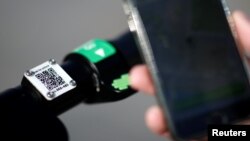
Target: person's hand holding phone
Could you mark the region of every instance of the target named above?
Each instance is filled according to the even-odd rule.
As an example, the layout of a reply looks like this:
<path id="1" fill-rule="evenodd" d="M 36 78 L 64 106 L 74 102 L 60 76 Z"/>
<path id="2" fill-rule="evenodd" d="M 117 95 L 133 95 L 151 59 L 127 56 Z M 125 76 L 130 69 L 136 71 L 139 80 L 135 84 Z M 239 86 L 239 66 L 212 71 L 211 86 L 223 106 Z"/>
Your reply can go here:
<path id="1" fill-rule="evenodd" d="M 241 46 L 245 55 L 250 58 L 250 21 L 243 12 L 237 11 L 236 10 L 233 14 L 233 18 L 236 28 L 237 35 L 237 39 Z M 148 70 L 146 66 L 144 65 L 138 65 L 133 68 L 130 72 L 130 82 L 132 87 L 140 91 L 144 92 L 148 94 L 153 95 L 155 94 L 155 90 Z M 145 116 L 146 123 L 149 128 L 150 129 L 155 133 L 163 136 L 170 137 L 171 132 L 170 134 L 166 125 L 167 125 L 164 120 L 163 115 L 161 108 L 157 106 L 152 106 L 148 111 Z"/>

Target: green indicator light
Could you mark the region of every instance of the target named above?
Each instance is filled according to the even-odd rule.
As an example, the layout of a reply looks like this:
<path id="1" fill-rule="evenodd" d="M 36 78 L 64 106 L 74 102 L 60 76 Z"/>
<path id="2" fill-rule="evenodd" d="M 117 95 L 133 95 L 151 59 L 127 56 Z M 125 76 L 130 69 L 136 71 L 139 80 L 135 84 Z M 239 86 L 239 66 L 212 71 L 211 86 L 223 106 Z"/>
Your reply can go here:
<path id="1" fill-rule="evenodd" d="M 79 53 L 78 54 L 82 55 L 88 59 L 93 63 L 96 63 L 103 60 L 108 57 L 116 53 L 116 51 L 114 47 L 111 44 L 104 40 L 98 39 L 94 39 L 96 40 L 92 40 L 82 45 L 78 48 L 72 51 L 75 53 Z"/>
<path id="2" fill-rule="evenodd" d="M 112 86 L 116 89 L 120 90 L 120 91 L 128 89 L 129 85 L 129 78 L 128 74 L 123 74 L 120 78 L 113 80 Z"/>

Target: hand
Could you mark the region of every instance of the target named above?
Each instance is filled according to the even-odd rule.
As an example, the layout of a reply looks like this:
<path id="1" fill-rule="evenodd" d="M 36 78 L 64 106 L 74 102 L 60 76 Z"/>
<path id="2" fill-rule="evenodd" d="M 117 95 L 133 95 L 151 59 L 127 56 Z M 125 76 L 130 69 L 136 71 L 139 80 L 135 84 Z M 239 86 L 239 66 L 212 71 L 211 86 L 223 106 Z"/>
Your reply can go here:
<path id="1" fill-rule="evenodd" d="M 241 52 L 244 56 L 250 57 L 250 22 L 247 18 L 243 13 L 239 11 L 235 11 L 232 16 L 234 22 L 237 35 L 236 38 L 240 48 Z M 132 68 L 132 69 L 130 73 L 130 81 L 131 85 L 133 88 L 151 95 L 155 95 L 155 90 L 148 70 L 145 65 L 139 65 Z M 167 124 L 164 120 L 163 115 L 161 108 L 157 106 L 152 106 L 147 112 L 145 116 L 146 123 L 149 128 L 155 133 L 160 135 L 169 137 L 170 136 L 170 132 L 168 130 Z"/>

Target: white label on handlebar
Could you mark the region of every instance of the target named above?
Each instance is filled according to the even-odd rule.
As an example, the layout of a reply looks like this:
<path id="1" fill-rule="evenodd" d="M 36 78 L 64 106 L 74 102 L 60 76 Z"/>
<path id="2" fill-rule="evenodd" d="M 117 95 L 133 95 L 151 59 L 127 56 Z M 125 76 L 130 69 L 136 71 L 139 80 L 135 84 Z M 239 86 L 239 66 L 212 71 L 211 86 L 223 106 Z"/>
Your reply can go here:
<path id="1" fill-rule="evenodd" d="M 40 65 L 35 67 L 24 73 L 24 75 L 33 86 L 48 100 L 52 100 L 58 97 L 75 88 L 76 86 L 76 82 L 62 69 L 60 65 L 58 65 L 54 59 L 52 59 L 48 61 L 43 63 Z"/>

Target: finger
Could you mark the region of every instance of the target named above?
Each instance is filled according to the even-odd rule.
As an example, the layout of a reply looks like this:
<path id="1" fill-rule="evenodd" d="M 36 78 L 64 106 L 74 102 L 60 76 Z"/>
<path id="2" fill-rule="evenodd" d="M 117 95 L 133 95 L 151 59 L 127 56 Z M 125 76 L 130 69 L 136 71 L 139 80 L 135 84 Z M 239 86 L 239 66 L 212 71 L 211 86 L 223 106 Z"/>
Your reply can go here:
<path id="1" fill-rule="evenodd" d="M 233 14 L 233 18 L 234 20 L 237 33 L 237 38 L 240 44 L 240 47 L 244 49 L 243 50 L 244 54 L 248 56 L 249 58 L 250 56 L 250 23 L 247 17 L 243 12 L 239 11 L 235 11 Z"/>
<path id="2" fill-rule="evenodd" d="M 167 128 L 163 115 L 161 108 L 157 106 L 154 106 L 150 108 L 146 113 L 145 119 L 146 123 L 146 124 L 148 127 L 152 132 L 163 136 L 170 137 L 170 133 L 168 132 Z"/>
<path id="3" fill-rule="evenodd" d="M 163 136 L 167 138 L 172 139 L 173 137 L 169 130 L 167 126 L 167 123 L 165 122 L 163 113 L 162 109 L 158 106 L 152 106 L 146 113 L 145 119 L 146 123 L 146 124 L 151 131 L 156 134 Z M 207 141 L 206 137 L 205 137 L 200 140 L 202 141 Z M 196 140 L 189 140 L 192 141 L 198 141 Z"/>
<path id="4" fill-rule="evenodd" d="M 145 92 L 146 93 L 153 95 L 155 91 L 154 90 L 153 84 L 149 73 L 147 67 L 144 65 L 139 65 L 134 67 L 133 67 L 131 71 L 130 72 L 130 76 L 129 78 L 130 84 L 134 89 Z"/>

